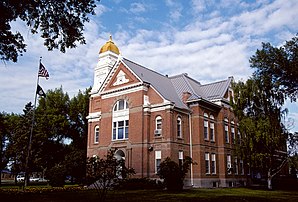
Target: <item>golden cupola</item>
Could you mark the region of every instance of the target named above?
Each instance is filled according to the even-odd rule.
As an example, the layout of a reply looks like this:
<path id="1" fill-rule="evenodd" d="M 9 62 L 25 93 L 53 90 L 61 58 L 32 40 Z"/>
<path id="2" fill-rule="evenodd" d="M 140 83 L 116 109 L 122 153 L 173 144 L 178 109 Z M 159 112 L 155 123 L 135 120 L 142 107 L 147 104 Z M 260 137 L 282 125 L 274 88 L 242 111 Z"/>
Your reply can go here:
<path id="1" fill-rule="evenodd" d="M 106 42 L 101 48 L 99 52 L 99 54 L 109 51 L 110 51 L 118 55 L 120 54 L 120 52 L 118 48 L 114 43 L 112 40 L 112 36 L 110 34 L 110 38 L 109 41 Z"/>

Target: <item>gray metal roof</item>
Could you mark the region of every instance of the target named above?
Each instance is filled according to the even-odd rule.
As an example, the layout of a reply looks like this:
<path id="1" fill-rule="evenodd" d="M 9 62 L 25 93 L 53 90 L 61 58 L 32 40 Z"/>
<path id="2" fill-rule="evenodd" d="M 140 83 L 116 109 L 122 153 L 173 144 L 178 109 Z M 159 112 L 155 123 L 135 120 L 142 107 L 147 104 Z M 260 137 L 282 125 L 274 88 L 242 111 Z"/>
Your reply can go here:
<path id="1" fill-rule="evenodd" d="M 123 62 L 144 82 L 148 83 L 154 87 L 164 98 L 165 99 L 174 103 L 176 104 L 174 105 L 180 108 L 187 108 L 187 107 L 182 101 L 178 95 L 171 81 L 168 77 L 149 69 L 133 62 L 127 59 L 123 58 Z"/>
<path id="2" fill-rule="evenodd" d="M 193 100 L 202 98 L 211 101 L 217 99 L 222 99 L 224 96 L 232 80 L 232 77 L 230 77 L 226 80 L 216 82 L 204 85 L 202 85 L 197 81 L 193 79 L 186 74 L 182 74 L 170 77 L 165 76 L 161 74 L 147 68 L 133 62 L 127 59 L 123 58 L 122 61 L 144 82 L 148 83 L 154 87 L 165 99 L 175 103 L 175 106 L 181 108 L 188 108 L 182 101 L 183 92 L 188 92 L 192 94 L 188 100 Z"/>

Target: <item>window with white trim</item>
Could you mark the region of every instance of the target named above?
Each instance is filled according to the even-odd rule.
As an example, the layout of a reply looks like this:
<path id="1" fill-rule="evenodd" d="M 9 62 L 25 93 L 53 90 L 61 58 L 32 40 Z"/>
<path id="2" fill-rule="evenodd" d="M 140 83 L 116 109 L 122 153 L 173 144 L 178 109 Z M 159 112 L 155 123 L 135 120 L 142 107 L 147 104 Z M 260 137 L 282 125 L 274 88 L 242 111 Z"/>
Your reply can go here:
<path id="1" fill-rule="evenodd" d="M 155 173 L 158 173 L 160 167 L 161 159 L 161 151 L 155 151 Z"/>
<path id="2" fill-rule="evenodd" d="M 178 117 L 177 120 L 177 136 L 178 138 L 182 138 L 182 121 L 180 117 Z"/>
<path id="3" fill-rule="evenodd" d="M 216 174 L 216 154 L 212 153 L 211 156 L 211 172 L 212 174 Z"/>
<path id="4" fill-rule="evenodd" d="M 162 133 L 162 120 L 161 116 L 157 116 L 155 120 L 155 136 L 160 136 Z"/>
<path id="5" fill-rule="evenodd" d="M 232 174 L 232 167 L 231 160 L 231 156 L 229 153 L 227 156 L 227 172 L 228 174 Z"/>
<path id="6" fill-rule="evenodd" d="M 95 126 L 94 133 L 94 143 L 98 143 L 99 141 L 99 126 L 97 126 L 99 125 Z"/>
<path id="7" fill-rule="evenodd" d="M 231 121 L 231 133 L 232 143 L 235 144 L 235 138 L 236 140 L 235 132 L 234 121 Z"/>
<path id="8" fill-rule="evenodd" d="M 211 122 L 210 123 L 210 140 L 214 142 L 215 140 L 215 136 L 214 121 L 214 116 L 212 115 L 210 115 Z"/>
<path id="9" fill-rule="evenodd" d="M 235 175 L 238 175 L 238 160 L 239 159 L 235 158 L 234 163 L 234 171 Z"/>
<path id="10" fill-rule="evenodd" d="M 209 139 L 208 130 L 208 120 L 204 120 L 204 139 L 207 140 Z"/>
<path id="11" fill-rule="evenodd" d="M 183 164 L 183 151 L 179 151 L 178 156 L 179 154 L 179 166 L 182 166 Z"/>
<path id="12" fill-rule="evenodd" d="M 232 143 L 236 144 L 235 143 L 235 129 L 232 125 L 231 129 L 231 133 Z"/>
<path id="13" fill-rule="evenodd" d="M 241 144 L 241 134 L 239 128 L 237 129 L 238 137 L 238 144 Z"/>
<path id="14" fill-rule="evenodd" d="M 224 120 L 224 130 L 225 142 L 227 143 L 231 142 L 229 140 L 229 133 L 228 124 L 228 120 L 226 117 Z"/>
<path id="15" fill-rule="evenodd" d="M 210 174 L 210 160 L 209 153 L 205 153 L 205 170 L 206 174 Z"/>
<path id="16" fill-rule="evenodd" d="M 243 175 L 244 175 L 244 167 L 243 160 L 240 160 L 240 174 Z"/>
<path id="17" fill-rule="evenodd" d="M 113 108 L 113 115 L 112 120 L 113 118 L 112 133 L 112 140 L 121 140 L 128 139 L 129 135 L 129 109 L 128 104 L 125 100 L 121 99 L 116 102 Z"/>

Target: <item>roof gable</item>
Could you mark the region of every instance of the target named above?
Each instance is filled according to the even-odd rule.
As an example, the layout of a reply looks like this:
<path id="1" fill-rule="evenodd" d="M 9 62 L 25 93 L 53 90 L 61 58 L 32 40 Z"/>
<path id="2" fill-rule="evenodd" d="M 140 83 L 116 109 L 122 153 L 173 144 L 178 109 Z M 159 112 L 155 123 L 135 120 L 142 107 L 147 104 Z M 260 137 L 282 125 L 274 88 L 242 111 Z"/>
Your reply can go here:
<path id="1" fill-rule="evenodd" d="M 119 65 L 115 65 L 113 69 L 110 72 L 104 84 L 104 89 L 103 87 L 102 91 L 106 91 L 133 85 L 142 81 L 134 75 L 122 62 L 121 59 L 118 64 Z"/>

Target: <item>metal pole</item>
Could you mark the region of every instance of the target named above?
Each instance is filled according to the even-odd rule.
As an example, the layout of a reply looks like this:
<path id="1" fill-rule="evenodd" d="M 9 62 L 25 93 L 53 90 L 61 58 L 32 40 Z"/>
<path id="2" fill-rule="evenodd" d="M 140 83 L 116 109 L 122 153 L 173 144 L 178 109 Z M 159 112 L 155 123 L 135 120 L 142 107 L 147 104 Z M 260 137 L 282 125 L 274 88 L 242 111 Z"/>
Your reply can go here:
<path id="1" fill-rule="evenodd" d="M 38 67 L 37 82 L 35 90 L 35 98 L 33 108 L 33 112 L 31 126 L 30 134 L 29 139 L 27 155 L 26 159 L 25 170 L 24 187 L 28 186 L 29 176 L 29 167 L 28 169 L 30 156 L 32 142 L 32 138 L 34 125 L 35 117 L 35 112 L 37 97 L 37 92 L 36 92 L 38 84 L 39 84 L 39 70 L 41 62 L 41 58 L 43 57 L 40 57 L 39 63 Z"/>

